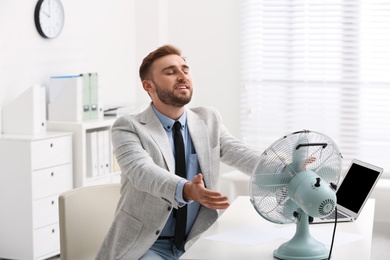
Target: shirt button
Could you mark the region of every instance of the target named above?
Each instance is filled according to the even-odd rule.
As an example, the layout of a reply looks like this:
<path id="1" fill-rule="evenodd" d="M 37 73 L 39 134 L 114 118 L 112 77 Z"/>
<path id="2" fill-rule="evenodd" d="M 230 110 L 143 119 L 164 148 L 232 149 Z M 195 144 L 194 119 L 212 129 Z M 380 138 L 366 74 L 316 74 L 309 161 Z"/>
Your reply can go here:
<path id="1" fill-rule="evenodd" d="M 160 230 L 158 230 L 154 233 L 157 235 L 159 235 L 160 234 Z"/>
<path id="2" fill-rule="evenodd" d="M 169 212 L 170 210 L 171 212 L 172 207 L 170 206 L 167 208 Z"/>

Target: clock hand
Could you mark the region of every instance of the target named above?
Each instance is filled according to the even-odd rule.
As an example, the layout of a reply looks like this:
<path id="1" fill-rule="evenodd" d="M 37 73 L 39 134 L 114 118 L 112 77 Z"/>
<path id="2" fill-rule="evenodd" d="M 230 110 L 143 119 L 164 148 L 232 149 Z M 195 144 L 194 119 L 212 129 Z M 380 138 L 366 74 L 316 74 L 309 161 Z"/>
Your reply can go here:
<path id="1" fill-rule="evenodd" d="M 46 3 L 41 10 L 41 12 L 49 18 L 50 18 L 51 14 L 50 1 L 51 0 L 47 1 L 47 5 Z"/>
<path id="2" fill-rule="evenodd" d="M 41 12 L 45 15 L 50 18 L 50 14 L 46 12 L 42 9 Z"/>

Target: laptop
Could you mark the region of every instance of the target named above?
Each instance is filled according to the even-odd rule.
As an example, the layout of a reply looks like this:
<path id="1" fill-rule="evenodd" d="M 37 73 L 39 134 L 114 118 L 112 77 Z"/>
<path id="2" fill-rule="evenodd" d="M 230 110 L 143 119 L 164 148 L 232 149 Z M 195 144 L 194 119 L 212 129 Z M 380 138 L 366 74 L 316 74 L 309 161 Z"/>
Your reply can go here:
<path id="1" fill-rule="evenodd" d="M 337 203 L 337 222 L 344 222 L 353 221 L 357 219 L 381 175 L 384 169 L 356 159 L 353 159 L 344 178 L 336 191 Z M 314 218 L 311 223 L 326 223 L 335 222 L 335 210 L 332 214 L 324 218 Z"/>

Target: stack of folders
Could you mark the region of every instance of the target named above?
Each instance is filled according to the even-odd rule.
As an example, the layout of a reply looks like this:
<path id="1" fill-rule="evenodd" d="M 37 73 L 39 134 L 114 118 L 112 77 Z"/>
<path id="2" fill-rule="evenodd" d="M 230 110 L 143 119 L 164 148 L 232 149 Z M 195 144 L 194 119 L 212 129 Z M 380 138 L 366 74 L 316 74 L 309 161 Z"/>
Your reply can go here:
<path id="1" fill-rule="evenodd" d="M 49 83 L 49 93 L 48 116 L 49 120 L 57 121 L 80 121 L 93 119 L 97 119 L 103 116 L 103 110 L 99 104 L 99 100 L 98 77 L 97 73 L 88 73 L 84 74 L 69 76 L 59 76 L 51 77 Z"/>
<path id="2" fill-rule="evenodd" d="M 87 177 L 91 178 L 105 175 L 110 174 L 111 170 L 111 160 L 110 137 L 110 131 L 107 129 L 98 130 L 88 131 L 86 134 L 86 154 L 87 164 L 86 162 L 87 168 Z"/>

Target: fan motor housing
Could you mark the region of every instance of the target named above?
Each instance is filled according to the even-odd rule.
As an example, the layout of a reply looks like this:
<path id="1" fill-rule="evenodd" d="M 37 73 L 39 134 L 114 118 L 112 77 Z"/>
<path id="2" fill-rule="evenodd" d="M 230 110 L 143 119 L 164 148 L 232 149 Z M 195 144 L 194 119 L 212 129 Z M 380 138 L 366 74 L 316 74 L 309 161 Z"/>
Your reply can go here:
<path id="1" fill-rule="evenodd" d="M 315 172 L 308 170 L 301 172 L 294 176 L 288 186 L 288 194 L 299 207 L 310 216 L 315 217 L 323 217 L 327 216 L 332 213 L 335 207 L 336 203 L 336 195 L 334 191 L 329 184 L 320 177 Z"/>

